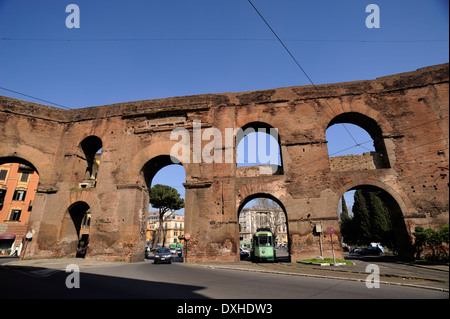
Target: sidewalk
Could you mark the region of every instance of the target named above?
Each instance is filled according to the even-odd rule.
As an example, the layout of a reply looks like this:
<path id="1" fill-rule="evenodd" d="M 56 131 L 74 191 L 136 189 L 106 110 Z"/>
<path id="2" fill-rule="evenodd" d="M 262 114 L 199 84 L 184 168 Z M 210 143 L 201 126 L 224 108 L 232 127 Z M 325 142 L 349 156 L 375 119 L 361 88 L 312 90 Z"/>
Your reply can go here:
<path id="1" fill-rule="evenodd" d="M 61 270 L 65 270 L 68 265 L 75 264 L 81 269 L 89 267 L 96 267 L 117 265 L 121 265 L 126 264 L 125 262 L 109 261 L 95 260 L 91 259 L 75 258 L 66 258 L 44 259 L 32 259 L 20 260 L 16 258 L 9 258 L 12 260 L 1 264 L 10 267 L 26 267 L 41 268 Z"/>

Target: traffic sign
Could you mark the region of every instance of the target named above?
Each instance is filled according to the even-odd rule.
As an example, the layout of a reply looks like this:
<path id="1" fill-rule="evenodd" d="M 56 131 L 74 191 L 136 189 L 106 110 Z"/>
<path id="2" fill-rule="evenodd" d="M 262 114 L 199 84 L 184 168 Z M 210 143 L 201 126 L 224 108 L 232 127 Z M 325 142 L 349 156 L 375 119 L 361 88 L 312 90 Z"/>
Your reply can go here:
<path id="1" fill-rule="evenodd" d="M 334 234 L 334 228 L 330 227 L 327 227 L 327 233 L 330 234 Z"/>
<path id="2" fill-rule="evenodd" d="M 184 237 L 187 241 L 188 240 L 190 239 L 190 234 L 188 233 L 186 233 Z"/>

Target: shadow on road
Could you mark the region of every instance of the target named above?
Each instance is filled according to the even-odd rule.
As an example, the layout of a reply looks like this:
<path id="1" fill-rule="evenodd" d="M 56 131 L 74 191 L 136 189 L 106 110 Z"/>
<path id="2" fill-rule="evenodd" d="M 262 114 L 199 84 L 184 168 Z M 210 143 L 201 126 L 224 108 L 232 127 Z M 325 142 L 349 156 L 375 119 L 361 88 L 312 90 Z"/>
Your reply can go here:
<path id="1" fill-rule="evenodd" d="M 0 280 L 2 288 L 0 291 L 0 299 L 92 299 L 199 299 L 209 299 L 204 296 L 195 292 L 204 289 L 204 287 L 134 279 L 80 272 L 80 288 L 70 288 L 66 287 L 66 280 L 74 282 L 73 277 L 67 278 L 73 273 L 69 273 L 59 270 L 49 270 L 45 268 L 14 266 L 0 267 Z"/>

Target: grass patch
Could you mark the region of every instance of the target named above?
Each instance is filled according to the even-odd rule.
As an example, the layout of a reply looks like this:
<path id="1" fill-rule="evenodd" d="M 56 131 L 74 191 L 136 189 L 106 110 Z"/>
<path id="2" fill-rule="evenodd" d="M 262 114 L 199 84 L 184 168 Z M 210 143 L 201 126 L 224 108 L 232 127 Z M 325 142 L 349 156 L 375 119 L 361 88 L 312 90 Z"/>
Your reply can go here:
<path id="1" fill-rule="evenodd" d="M 326 263 L 327 264 L 334 264 L 334 262 L 333 258 L 326 258 L 322 260 L 316 259 L 317 258 L 313 258 L 311 259 L 307 259 L 299 260 L 299 262 L 313 263 L 322 264 Z M 336 263 L 343 263 L 346 265 L 354 265 L 354 263 L 352 262 L 340 259 L 336 259 Z"/>

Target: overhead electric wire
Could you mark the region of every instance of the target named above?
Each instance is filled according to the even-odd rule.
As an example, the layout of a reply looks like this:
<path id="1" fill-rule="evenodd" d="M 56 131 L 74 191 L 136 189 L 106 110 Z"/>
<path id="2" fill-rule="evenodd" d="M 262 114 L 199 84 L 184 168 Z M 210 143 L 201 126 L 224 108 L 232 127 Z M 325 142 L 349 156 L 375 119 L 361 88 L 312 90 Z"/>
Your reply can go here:
<path id="1" fill-rule="evenodd" d="M 71 110 L 72 108 L 66 106 L 42 99 L 23 93 L 17 91 L 2 87 L 0 87 L 0 89 L 24 96 L 37 100 L 47 103 L 49 103 L 56 106 L 62 107 L 62 108 Z"/>
<path id="2" fill-rule="evenodd" d="M 254 9 L 270 30 L 275 36 L 280 43 L 298 67 L 303 73 L 318 93 L 320 93 L 320 91 L 307 73 L 300 64 L 295 57 L 284 43 L 277 34 L 267 21 L 262 15 L 259 11 L 254 5 L 251 0 L 247 0 Z M 347 128 L 343 123 L 340 123 L 344 128 L 346 131 L 356 144 L 356 145 L 366 149 L 368 149 L 359 145 L 362 145 L 356 141 L 356 140 Z M 334 114 L 337 115 L 336 113 L 331 107 L 328 103 L 327 100 L 324 100 L 327 105 Z"/>
<path id="3" fill-rule="evenodd" d="M 82 38 L 26 38 L 4 37 L 0 36 L 0 41 L 29 41 L 52 42 L 126 42 L 139 41 L 143 42 L 148 41 L 271 41 L 278 41 L 277 39 L 263 38 L 91 38 L 93 39 Z M 420 43 L 443 42 L 449 42 L 449 40 L 429 40 L 425 39 L 421 40 L 360 40 L 332 39 L 283 39 L 287 42 L 304 42 L 333 43 L 331 42 L 340 43 Z"/>

